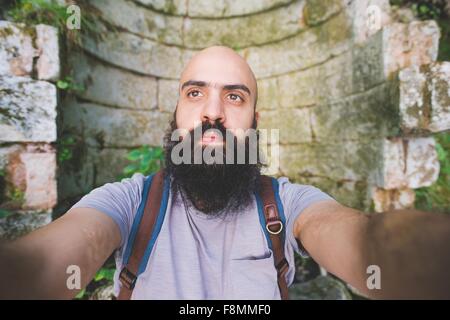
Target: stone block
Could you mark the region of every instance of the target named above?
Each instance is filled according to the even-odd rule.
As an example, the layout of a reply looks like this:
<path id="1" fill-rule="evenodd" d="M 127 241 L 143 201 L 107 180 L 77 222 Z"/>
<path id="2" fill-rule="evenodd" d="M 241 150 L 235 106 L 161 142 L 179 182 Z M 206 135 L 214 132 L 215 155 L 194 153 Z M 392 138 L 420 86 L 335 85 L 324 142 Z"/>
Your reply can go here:
<path id="1" fill-rule="evenodd" d="M 431 137 L 426 138 L 402 138 L 386 139 L 383 148 L 383 166 L 380 179 L 377 186 L 387 190 L 396 189 L 410 188 L 414 189 L 429 186 L 437 180 L 439 174 L 440 166 L 435 146 L 435 140 Z"/>
<path id="2" fill-rule="evenodd" d="M 160 111 L 173 113 L 175 110 L 178 102 L 179 96 L 179 80 L 170 80 L 158 79 L 158 107 Z"/>
<path id="3" fill-rule="evenodd" d="M 55 81 L 59 79 L 60 75 L 59 43 L 58 36 L 58 32 L 57 28 L 42 24 L 36 25 L 36 44 L 39 55 L 36 64 L 37 77 L 41 80 L 51 80 Z"/>
<path id="4" fill-rule="evenodd" d="M 88 146 L 101 148 L 107 147 L 130 148 L 147 144 L 152 145 L 161 145 L 165 131 L 168 127 L 173 114 L 160 112 L 157 110 L 147 111 L 113 108 L 91 103 L 79 102 L 72 100 L 65 103 L 64 127 L 75 132 L 85 141 Z"/>
<path id="5" fill-rule="evenodd" d="M 0 76 L 27 76 L 31 75 L 33 68 L 33 59 L 39 54 L 33 46 L 33 39 L 35 36 L 35 29 L 26 27 L 24 24 L 13 23 L 8 21 L 0 21 Z"/>
<path id="6" fill-rule="evenodd" d="M 56 92 L 56 88 L 53 84 L 43 81 L 38 81 L 25 77 L 0 77 L 0 141 L 5 142 L 52 142 L 56 140 L 56 105 L 57 101 Z"/>
<path id="7" fill-rule="evenodd" d="M 84 90 L 77 91 L 76 94 L 86 100 L 101 104 L 118 107 L 145 110 L 153 110 L 157 108 L 157 82 L 155 78 L 141 75 L 105 64 L 87 55 L 74 53 L 69 56 L 70 64 L 73 70 L 75 84 L 82 85 Z"/>
<path id="8" fill-rule="evenodd" d="M 406 209 L 413 208 L 415 200 L 415 194 L 414 190 L 408 188 L 387 190 L 380 188 L 375 188 L 372 197 L 373 199 L 375 212 L 385 212 L 393 210 Z"/>
<path id="9" fill-rule="evenodd" d="M 4 178 L 5 188 L 4 192 L 5 202 L 1 205 L 8 209 L 17 210 L 28 210 L 47 211 L 52 209 L 55 205 L 57 200 L 56 171 L 56 154 L 52 147 L 48 145 L 28 145 L 25 147 L 21 146 L 5 149 L 1 152 L 4 164 Z"/>

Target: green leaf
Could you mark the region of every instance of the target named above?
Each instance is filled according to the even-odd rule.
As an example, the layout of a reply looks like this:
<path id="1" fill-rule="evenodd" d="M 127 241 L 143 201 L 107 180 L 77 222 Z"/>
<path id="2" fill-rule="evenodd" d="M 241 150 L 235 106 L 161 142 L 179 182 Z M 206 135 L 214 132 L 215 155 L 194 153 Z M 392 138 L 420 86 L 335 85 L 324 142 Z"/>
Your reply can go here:
<path id="1" fill-rule="evenodd" d="M 82 299 L 85 293 L 85 289 L 83 289 L 74 297 L 77 299 Z"/>
<path id="2" fill-rule="evenodd" d="M 6 218 L 7 217 L 13 214 L 14 214 L 14 213 L 4 209 L 0 209 L 0 219 Z"/>
<path id="3" fill-rule="evenodd" d="M 124 169 L 123 172 L 128 175 L 129 174 L 135 173 L 137 171 L 138 167 L 134 164 L 129 164 L 131 165 L 127 165 Z"/>
<path id="4" fill-rule="evenodd" d="M 69 83 L 63 80 L 58 80 L 57 83 L 57 87 L 60 89 L 64 90 L 68 88 L 69 87 Z"/>
<path id="5" fill-rule="evenodd" d="M 109 281 L 113 281 L 113 280 L 115 269 L 101 268 L 97 273 L 94 279 L 94 281 L 99 281 L 104 279 Z"/>
<path id="6" fill-rule="evenodd" d="M 127 159 L 131 161 L 135 161 L 139 159 L 141 155 L 141 154 L 140 150 L 136 149 L 131 151 L 130 151 L 127 156 Z"/>

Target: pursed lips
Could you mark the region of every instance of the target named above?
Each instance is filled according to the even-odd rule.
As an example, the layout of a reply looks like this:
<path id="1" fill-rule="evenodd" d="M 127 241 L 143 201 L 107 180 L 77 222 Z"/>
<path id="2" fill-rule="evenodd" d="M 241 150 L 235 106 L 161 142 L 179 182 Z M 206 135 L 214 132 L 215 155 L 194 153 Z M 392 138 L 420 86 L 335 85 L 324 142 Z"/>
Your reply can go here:
<path id="1" fill-rule="evenodd" d="M 221 136 L 214 132 L 207 132 L 204 134 L 203 135 L 201 140 L 202 144 L 213 144 L 211 145 L 217 144 L 221 144 L 223 143 L 223 139 Z"/>

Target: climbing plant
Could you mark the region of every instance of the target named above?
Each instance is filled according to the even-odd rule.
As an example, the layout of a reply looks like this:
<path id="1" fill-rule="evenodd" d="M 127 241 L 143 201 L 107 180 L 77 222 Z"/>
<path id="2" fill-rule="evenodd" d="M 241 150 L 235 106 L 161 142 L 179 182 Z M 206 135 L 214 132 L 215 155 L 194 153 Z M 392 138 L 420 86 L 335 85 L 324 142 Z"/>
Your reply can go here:
<path id="1" fill-rule="evenodd" d="M 127 154 L 127 158 L 131 163 L 125 167 L 123 171 L 123 175 L 119 178 L 130 177 L 135 173 L 141 173 L 144 175 L 148 175 L 157 171 L 161 168 L 163 161 L 163 149 L 160 147 L 153 147 L 146 145 L 132 150 Z"/>

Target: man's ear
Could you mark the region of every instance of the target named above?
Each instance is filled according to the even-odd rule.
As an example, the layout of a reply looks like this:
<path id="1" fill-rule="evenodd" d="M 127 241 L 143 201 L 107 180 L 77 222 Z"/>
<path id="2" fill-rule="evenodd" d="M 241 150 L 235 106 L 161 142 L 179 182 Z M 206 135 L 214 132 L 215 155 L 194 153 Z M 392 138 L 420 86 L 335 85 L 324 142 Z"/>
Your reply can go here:
<path id="1" fill-rule="evenodd" d="M 257 123 L 259 120 L 259 112 L 257 111 L 255 111 L 255 119 Z"/>

